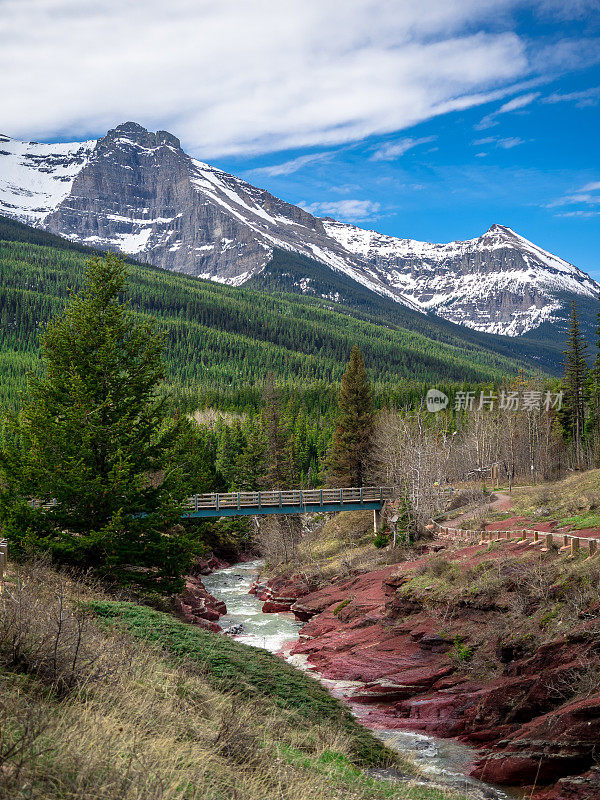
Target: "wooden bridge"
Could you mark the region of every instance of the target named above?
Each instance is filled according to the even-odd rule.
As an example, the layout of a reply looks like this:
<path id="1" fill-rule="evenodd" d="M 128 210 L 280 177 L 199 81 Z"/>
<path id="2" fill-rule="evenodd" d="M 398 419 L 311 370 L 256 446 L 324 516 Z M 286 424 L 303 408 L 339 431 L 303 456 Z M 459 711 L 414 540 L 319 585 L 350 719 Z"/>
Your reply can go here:
<path id="1" fill-rule="evenodd" d="M 296 490 L 274 490 L 255 492 L 212 493 L 195 495 L 188 500 L 186 517 L 212 517 L 275 514 L 292 514 L 310 512 L 334 512 L 346 510 L 369 510 L 380 511 L 386 501 L 393 496 L 393 487 L 363 487 L 355 488 Z"/>

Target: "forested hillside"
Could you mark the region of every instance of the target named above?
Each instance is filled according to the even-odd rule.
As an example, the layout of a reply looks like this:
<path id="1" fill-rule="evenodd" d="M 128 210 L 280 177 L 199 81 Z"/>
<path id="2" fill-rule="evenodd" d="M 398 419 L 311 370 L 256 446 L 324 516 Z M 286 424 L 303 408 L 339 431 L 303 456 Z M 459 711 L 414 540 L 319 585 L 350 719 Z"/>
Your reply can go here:
<path id="1" fill-rule="evenodd" d="M 298 295 L 270 295 L 259 291 L 229 287 L 132 263 L 128 296 L 137 313 L 158 317 L 167 336 L 168 383 L 179 403 L 188 409 L 211 404 L 243 409 L 257 402 L 266 372 L 272 371 L 277 381 L 291 385 L 326 402 L 332 382 L 339 381 L 353 344 L 359 345 L 380 398 L 420 391 L 420 382 L 487 382 L 532 366 L 476 345 L 470 337 L 462 340 L 448 328 L 440 342 L 421 331 L 404 328 L 385 317 L 385 324 L 376 323 L 376 309 L 346 313 L 346 308 L 325 300 Z M 13 405 L 25 383 L 26 370 L 37 368 L 38 337 L 48 320 L 62 309 L 70 291 L 79 289 L 89 250 L 56 237 L 4 219 L 0 225 L 0 368 L 0 400 Z"/>
<path id="2" fill-rule="evenodd" d="M 309 296 L 336 298 L 336 307 L 344 306 L 344 312 L 376 323 L 395 326 L 416 332 L 438 341 L 463 347 L 467 345 L 476 350 L 490 350 L 506 357 L 524 360 L 553 375 L 559 372 L 567 325 L 562 319 L 556 323 L 548 322 L 524 336 L 507 336 L 490 334 L 461 325 L 457 325 L 433 313 L 420 313 L 387 297 L 372 292 L 343 273 L 335 271 L 301 254 L 275 248 L 272 258 L 263 271 L 248 281 L 245 286 L 272 292 L 292 292 Z M 589 335 L 593 335 L 597 300 L 583 296 L 577 299 L 582 312 L 582 325 Z M 571 301 L 567 296 L 561 296 L 561 302 L 568 308 Z"/>

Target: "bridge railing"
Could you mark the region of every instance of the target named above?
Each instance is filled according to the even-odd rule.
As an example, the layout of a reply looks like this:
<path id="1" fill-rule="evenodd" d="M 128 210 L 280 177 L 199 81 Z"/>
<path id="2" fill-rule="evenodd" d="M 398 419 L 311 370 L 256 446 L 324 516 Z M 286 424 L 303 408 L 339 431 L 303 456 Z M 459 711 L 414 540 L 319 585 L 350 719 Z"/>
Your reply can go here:
<path id="1" fill-rule="evenodd" d="M 188 500 L 187 507 L 194 510 L 209 509 L 215 509 L 258 508 L 320 506 L 379 502 L 382 504 L 393 496 L 393 487 L 351 487 L 336 489 L 289 490 L 276 490 L 253 492 L 211 493 L 195 495 Z"/>

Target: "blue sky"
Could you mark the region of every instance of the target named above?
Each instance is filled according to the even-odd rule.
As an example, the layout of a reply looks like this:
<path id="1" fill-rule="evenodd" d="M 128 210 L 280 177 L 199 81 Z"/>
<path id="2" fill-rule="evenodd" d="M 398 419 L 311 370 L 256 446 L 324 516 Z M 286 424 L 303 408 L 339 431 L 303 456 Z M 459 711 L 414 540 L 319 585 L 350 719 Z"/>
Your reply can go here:
<path id="1" fill-rule="evenodd" d="M 0 0 L 0 74 L 11 76 L 4 85 L 0 131 L 21 138 L 54 141 L 98 137 L 120 122 L 134 119 L 152 130 L 167 129 L 179 137 L 186 150 L 317 214 L 331 216 L 394 235 L 436 241 L 475 237 L 496 222 L 506 225 L 600 278 L 600 0 L 261 0 L 102 0 Z"/>
<path id="2" fill-rule="evenodd" d="M 268 189 L 272 193 L 322 216 L 326 214 L 392 235 L 432 241 L 473 238 L 497 223 L 507 225 L 546 249 L 570 261 L 600 280 L 600 72 L 596 66 L 514 96 L 528 103 L 518 109 L 498 113 L 507 102 L 498 101 L 464 111 L 450 113 L 389 136 L 371 137 L 353 144 L 330 149 L 302 149 L 252 158 L 216 158 L 218 165 Z"/>

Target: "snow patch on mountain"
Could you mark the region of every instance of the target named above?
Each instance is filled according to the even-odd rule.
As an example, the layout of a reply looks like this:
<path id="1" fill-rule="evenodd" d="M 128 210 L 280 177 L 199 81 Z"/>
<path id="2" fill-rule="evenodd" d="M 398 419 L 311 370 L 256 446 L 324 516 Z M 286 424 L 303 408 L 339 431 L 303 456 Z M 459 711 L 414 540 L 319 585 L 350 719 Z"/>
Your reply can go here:
<path id="1" fill-rule="evenodd" d="M 87 163 L 97 143 L 95 139 L 83 142 L 46 144 L 34 142 L 22 142 L 0 134 L 0 212 L 29 224 L 40 224 L 57 205 L 69 195 L 75 178 Z"/>

